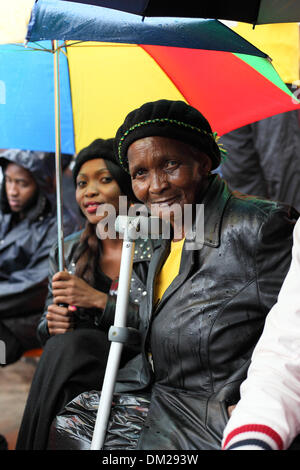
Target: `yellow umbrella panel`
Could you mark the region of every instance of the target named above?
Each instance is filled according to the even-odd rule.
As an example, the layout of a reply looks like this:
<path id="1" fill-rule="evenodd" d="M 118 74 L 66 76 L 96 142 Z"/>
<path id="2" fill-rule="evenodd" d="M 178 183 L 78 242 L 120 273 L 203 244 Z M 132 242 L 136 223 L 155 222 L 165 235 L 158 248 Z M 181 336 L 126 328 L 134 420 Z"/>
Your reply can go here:
<path id="1" fill-rule="evenodd" d="M 289 23 L 258 25 L 254 28 L 250 25 L 245 23 L 232 24 L 232 29 L 241 36 L 269 55 L 272 59 L 273 65 L 284 82 L 291 84 L 299 80 L 299 68 L 300 46 L 299 23 Z"/>
<path id="2" fill-rule="evenodd" d="M 153 58 L 137 45 L 130 45 L 88 42 L 71 44 L 67 47 L 74 123 L 75 147 L 77 152 L 96 138 L 112 138 L 128 113 L 145 102 L 164 98 L 174 100 L 184 100 L 184 97 Z"/>

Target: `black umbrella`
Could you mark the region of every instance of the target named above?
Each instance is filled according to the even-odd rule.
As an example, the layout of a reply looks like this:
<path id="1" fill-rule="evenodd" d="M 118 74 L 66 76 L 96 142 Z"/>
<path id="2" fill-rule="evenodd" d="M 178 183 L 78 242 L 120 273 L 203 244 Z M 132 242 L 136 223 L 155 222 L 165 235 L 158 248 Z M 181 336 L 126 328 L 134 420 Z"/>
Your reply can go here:
<path id="1" fill-rule="evenodd" d="M 208 18 L 239 21 L 254 24 L 297 22 L 300 21 L 300 4 L 299 0 L 247 0 L 243 1 L 239 0 L 216 0 L 212 1 L 194 0 L 186 0 L 183 2 L 164 2 L 160 0 L 137 0 L 133 2 L 132 0 L 71 0 L 74 2 L 101 6 L 139 15 L 147 17 L 175 17 Z"/>

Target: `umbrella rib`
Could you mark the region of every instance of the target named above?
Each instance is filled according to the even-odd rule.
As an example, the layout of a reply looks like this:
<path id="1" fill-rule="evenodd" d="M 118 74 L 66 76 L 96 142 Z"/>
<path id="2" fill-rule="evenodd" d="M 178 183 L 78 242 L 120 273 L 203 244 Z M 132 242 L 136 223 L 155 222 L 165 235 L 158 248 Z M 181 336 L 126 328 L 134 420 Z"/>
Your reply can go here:
<path id="1" fill-rule="evenodd" d="M 53 52 L 52 49 L 49 49 L 45 47 L 39 43 L 37 42 L 32 43 L 35 44 L 39 47 L 37 47 L 27 46 L 27 45 L 15 43 L 13 45 L 20 48 L 20 51 L 22 48 L 22 52 L 27 51 L 32 52 L 30 51 L 47 52 Z"/>
<path id="2" fill-rule="evenodd" d="M 46 50 L 50 50 L 38 42 L 33 42 L 33 44 L 35 44 L 41 48 L 41 49 Z M 33 48 L 33 50 L 37 50 L 35 49 Z"/>
<path id="3" fill-rule="evenodd" d="M 69 47 L 80 44 L 84 44 L 83 45 L 82 47 L 87 48 L 92 47 L 90 48 L 101 47 L 128 47 L 139 47 L 139 44 L 115 43 L 107 43 L 99 41 L 100 42 L 95 42 L 91 44 L 86 44 L 86 41 L 78 41 L 74 42 L 66 41 L 65 46 L 66 48 Z"/>

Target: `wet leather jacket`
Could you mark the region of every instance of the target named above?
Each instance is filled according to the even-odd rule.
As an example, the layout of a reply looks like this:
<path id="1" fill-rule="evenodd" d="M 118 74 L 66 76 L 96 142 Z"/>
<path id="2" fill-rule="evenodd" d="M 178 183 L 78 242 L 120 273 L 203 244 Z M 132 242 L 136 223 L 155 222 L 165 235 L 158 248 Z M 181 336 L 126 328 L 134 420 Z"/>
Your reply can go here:
<path id="1" fill-rule="evenodd" d="M 253 349 L 261 334 L 266 316 L 275 302 L 291 261 L 292 233 L 298 214 L 295 210 L 283 204 L 232 193 L 218 176 L 214 176 L 204 196 L 204 244 L 202 249 L 193 251 L 183 250 L 179 274 L 168 288 L 156 308 L 153 303 L 155 278 L 169 253 L 169 241 L 161 240 L 156 244 L 148 272 L 147 295 L 140 307 L 140 331 L 143 338 L 143 351 L 119 371 L 117 391 L 148 392 L 151 396 L 150 409 L 138 443 L 138 449 L 219 449 L 223 430 L 227 421 L 227 406 L 238 401 L 240 384 L 245 378 Z M 154 372 L 148 359 L 149 350 L 152 354 Z"/>

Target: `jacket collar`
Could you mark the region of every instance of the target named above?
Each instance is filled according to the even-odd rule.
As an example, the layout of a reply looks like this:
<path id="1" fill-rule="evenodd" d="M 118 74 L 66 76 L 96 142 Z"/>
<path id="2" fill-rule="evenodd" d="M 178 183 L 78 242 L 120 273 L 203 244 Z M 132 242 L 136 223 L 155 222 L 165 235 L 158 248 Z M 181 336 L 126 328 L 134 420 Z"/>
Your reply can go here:
<path id="1" fill-rule="evenodd" d="M 204 206 L 204 235 L 203 244 L 208 246 L 217 247 L 220 243 L 220 234 L 223 215 L 226 206 L 232 194 L 228 188 L 227 183 L 218 176 L 220 175 L 212 175 L 208 188 L 204 194 L 201 202 Z M 169 244 L 169 241 L 161 239 L 155 240 L 154 247 L 154 251 L 163 245 L 164 247 Z M 193 229 L 195 232 L 196 228 L 194 223 Z"/>
<path id="2" fill-rule="evenodd" d="M 232 194 L 228 188 L 227 184 L 217 175 L 213 175 L 208 188 L 204 195 L 202 202 L 204 205 L 204 238 L 203 243 L 206 245 L 216 247 L 220 245 L 220 234 L 223 215 L 225 208 Z"/>
<path id="3" fill-rule="evenodd" d="M 163 239 L 155 240 L 154 250 L 149 268 L 147 281 L 148 301 L 148 318 L 153 314 L 157 314 L 170 296 L 183 284 L 193 267 L 195 251 L 191 250 L 183 250 L 183 254 L 179 274 L 167 289 L 157 308 L 153 304 L 154 289 L 155 279 L 166 259 L 169 253 L 169 249 L 170 241 Z M 218 247 L 220 243 L 220 234 L 223 215 L 227 203 L 231 196 L 231 192 L 229 191 L 226 183 L 217 175 L 213 175 L 209 185 L 200 203 L 204 204 L 204 236 L 203 245 L 214 247 Z"/>

